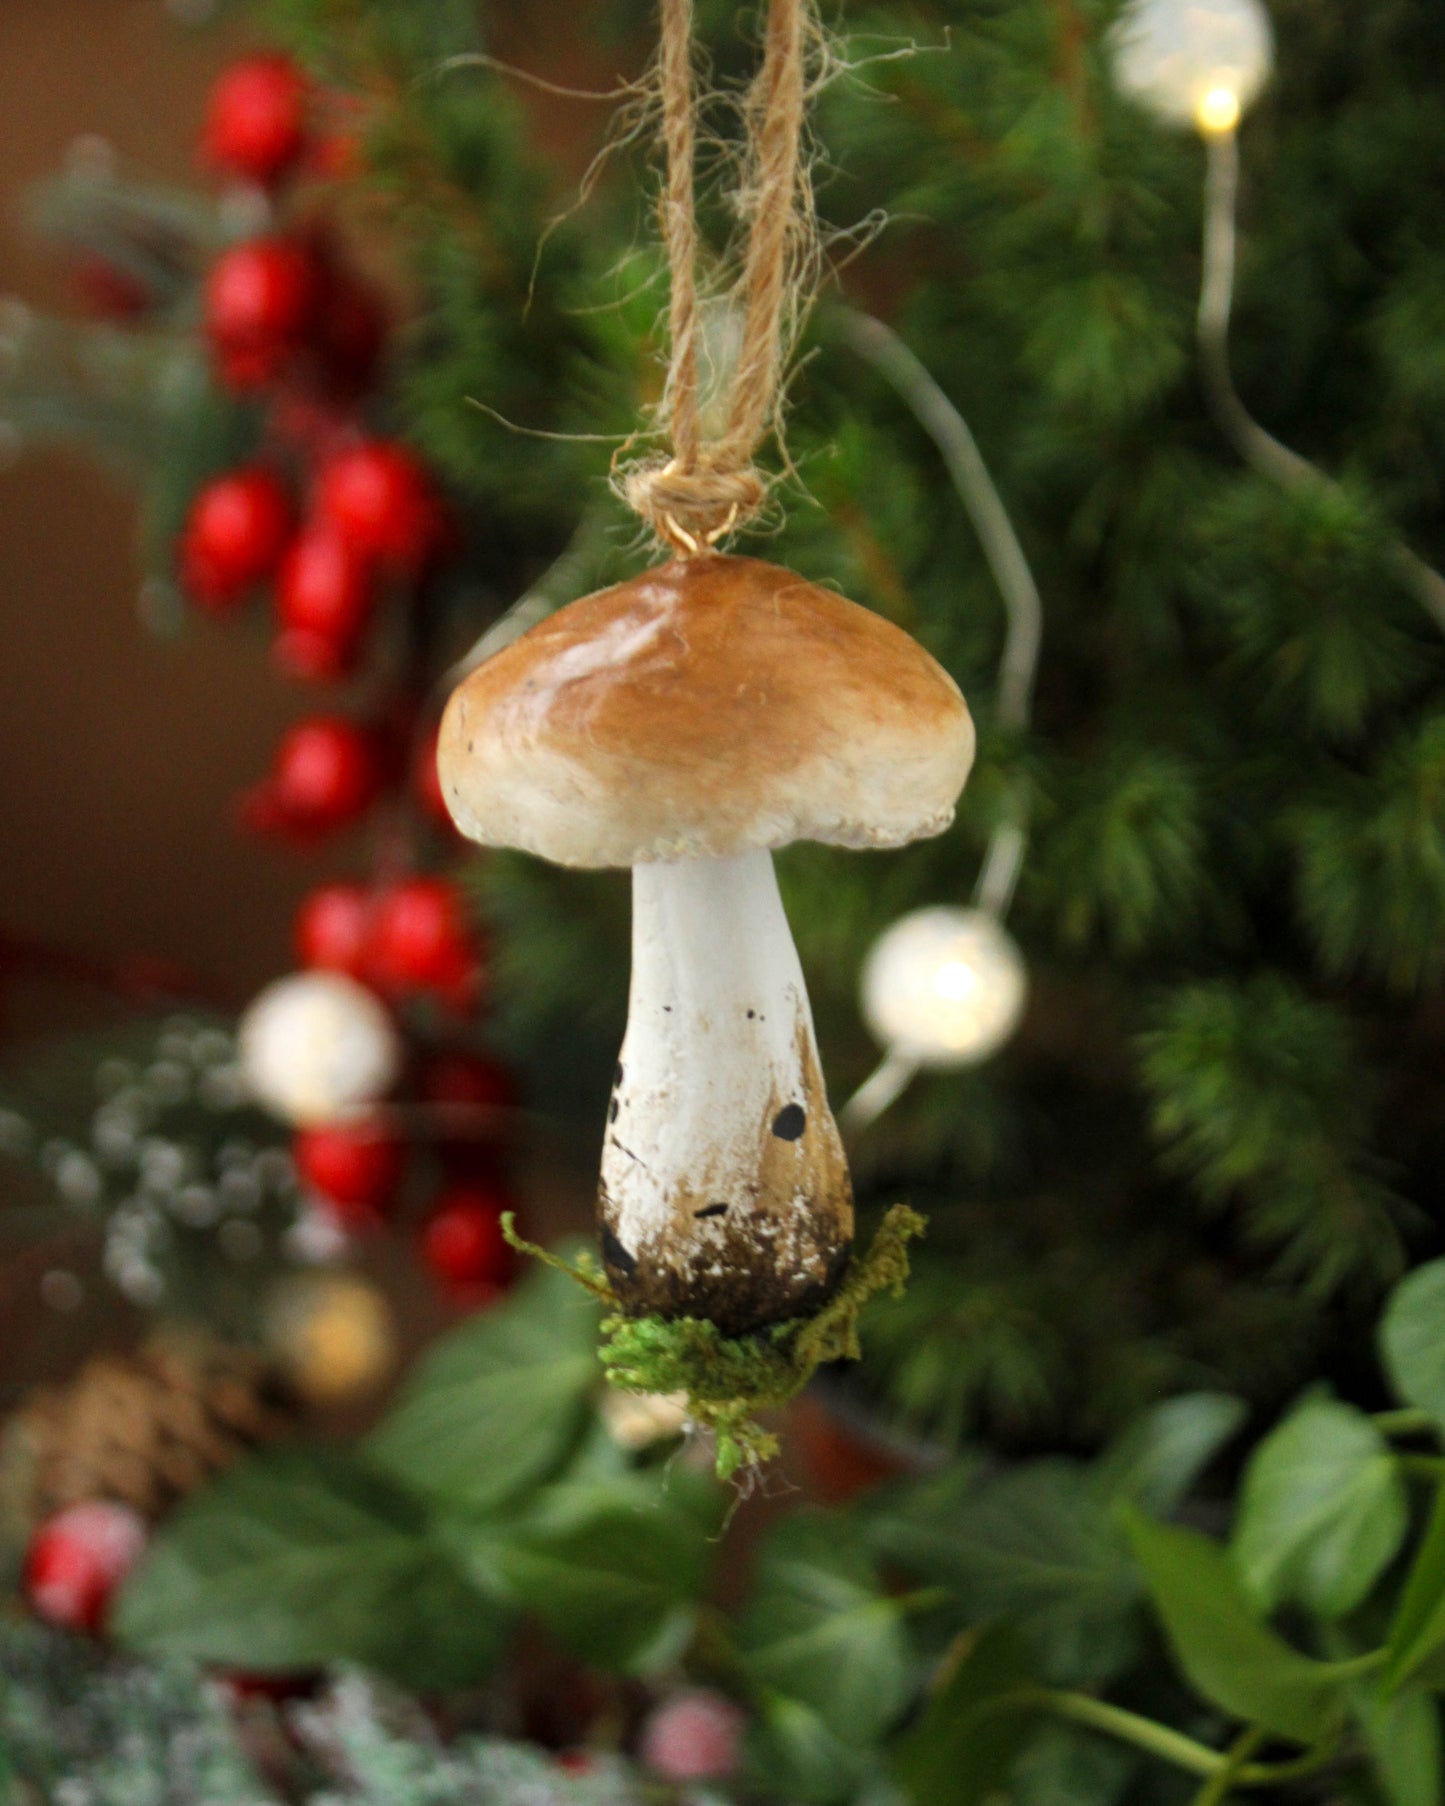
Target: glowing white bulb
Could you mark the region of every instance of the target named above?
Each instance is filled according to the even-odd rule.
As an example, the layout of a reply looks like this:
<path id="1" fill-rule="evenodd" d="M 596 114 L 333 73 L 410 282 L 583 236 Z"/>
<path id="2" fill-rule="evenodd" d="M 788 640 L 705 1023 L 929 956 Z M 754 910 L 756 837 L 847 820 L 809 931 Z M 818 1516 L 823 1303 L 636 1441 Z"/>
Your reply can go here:
<path id="1" fill-rule="evenodd" d="M 1191 123 L 1207 134 L 1229 133 L 1266 82 L 1273 63 L 1273 38 L 1268 16 L 1259 0 L 1136 0 L 1123 11 L 1112 35 L 1113 68 L 1119 89 L 1170 123 Z"/>
<path id="2" fill-rule="evenodd" d="M 278 980 L 260 993 L 242 1018 L 238 1032 L 241 1071 L 249 1091 L 259 1104 L 292 1124 L 305 1125 L 328 1121 L 377 1101 L 395 1081 L 401 1065 L 400 1040 L 387 1010 L 370 990 L 340 973 L 304 972 Z"/>
<path id="3" fill-rule="evenodd" d="M 1009 1039 L 1020 1020 L 1027 994 L 1026 970 L 1015 942 L 993 916 L 981 910 L 941 907 L 914 911 L 888 928 L 869 952 L 862 973 L 862 1008 L 871 1030 L 883 1046 L 918 1064 L 940 1067 L 960 1066 L 983 1062 Z"/>

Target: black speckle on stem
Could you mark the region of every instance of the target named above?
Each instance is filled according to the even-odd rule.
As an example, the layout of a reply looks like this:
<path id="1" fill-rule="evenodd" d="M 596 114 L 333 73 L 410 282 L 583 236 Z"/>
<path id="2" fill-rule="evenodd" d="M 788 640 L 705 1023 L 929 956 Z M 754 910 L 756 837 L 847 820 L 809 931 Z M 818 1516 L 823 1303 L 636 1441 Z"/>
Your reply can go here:
<path id="1" fill-rule="evenodd" d="M 801 1104 L 791 1103 L 783 1108 L 776 1117 L 772 1125 L 772 1132 L 775 1137 L 788 1141 L 796 1141 L 803 1135 L 806 1125 L 806 1112 Z"/>
<path id="2" fill-rule="evenodd" d="M 617 1269 L 630 1278 L 636 1273 L 636 1258 L 629 1252 L 610 1228 L 603 1226 L 600 1233 L 601 1248 L 605 1263 L 609 1266 Z"/>

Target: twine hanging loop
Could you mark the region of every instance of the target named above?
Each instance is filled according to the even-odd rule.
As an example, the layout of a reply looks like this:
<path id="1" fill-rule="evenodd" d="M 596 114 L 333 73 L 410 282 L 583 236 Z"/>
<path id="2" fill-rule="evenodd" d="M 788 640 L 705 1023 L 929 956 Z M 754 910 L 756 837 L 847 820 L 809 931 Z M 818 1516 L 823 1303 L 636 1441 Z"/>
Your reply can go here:
<path id="1" fill-rule="evenodd" d="M 783 371 L 793 335 L 806 309 L 815 242 L 811 187 L 803 147 L 808 86 L 807 61 L 814 32 L 809 0 L 770 0 L 762 64 L 745 102 L 747 145 L 737 203 L 748 228 L 742 266 L 731 298 L 740 322 L 740 346 L 716 433 L 705 433 L 700 396 L 699 236 L 695 201 L 697 113 L 692 0 L 661 0 L 661 43 L 658 66 L 667 174 L 662 203 L 662 229 L 670 270 L 669 330 L 671 354 L 662 412 L 672 446 L 671 454 L 642 461 L 619 472 L 618 487 L 625 500 L 673 550 L 688 556 L 713 545 L 757 514 L 767 498 L 768 481 L 752 462 L 761 442 L 778 424 Z"/>

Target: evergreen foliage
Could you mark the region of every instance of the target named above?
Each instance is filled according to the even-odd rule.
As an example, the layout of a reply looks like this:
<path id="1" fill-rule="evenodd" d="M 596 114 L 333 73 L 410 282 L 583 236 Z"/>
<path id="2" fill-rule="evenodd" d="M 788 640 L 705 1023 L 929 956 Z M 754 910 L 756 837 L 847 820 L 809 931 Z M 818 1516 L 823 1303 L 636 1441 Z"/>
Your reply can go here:
<path id="1" fill-rule="evenodd" d="M 855 979 L 870 938 L 907 906 L 967 898 L 1010 783 L 1028 782 L 1032 836 L 1013 920 L 1030 962 L 1035 1000 L 1019 1040 L 985 1071 L 919 1082 L 857 1151 L 864 1200 L 908 1196 L 936 1220 L 914 1301 L 897 1308 L 898 1357 L 864 1370 L 916 1424 L 950 1436 L 975 1423 L 1011 1434 L 1087 1433 L 1201 1369 L 1265 1398 L 1401 1267 L 1408 1249 L 1435 1246 L 1440 1141 L 1413 1098 L 1445 942 L 1436 752 L 1444 647 L 1395 571 L 1394 538 L 1438 558 L 1439 434 L 1429 399 L 1445 232 L 1417 173 L 1439 131 L 1431 84 L 1442 27 L 1405 4 L 1277 5 L 1278 76 L 1245 126 L 1237 376 L 1267 426 L 1341 478 L 1340 487 L 1283 492 L 1240 466 L 1210 419 L 1193 364 L 1204 153 L 1193 133 L 1170 133 L 1113 93 L 1105 58 L 1108 0 L 846 9 L 838 24 L 842 73 L 821 103 L 823 210 L 842 227 L 887 212 L 887 232 L 842 270 L 843 295 L 886 311 L 972 424 L 1019 528 L 1045 597 L 1044 653 L 1034 728 L 1022 741 L 991 722 L 1002 612 L 971 531 L 916 423 L 832 329 L 827 297 L 793 388 L 783 522 L 753 548 L 828 582 L 907 625 L 957 674 L 981 724 L 981 759 L 949 836 L 884 859 L 799 847 L 779 861 L 834 1087 L 843 1096 L 874 1058 L 856 1016 Z M 621 1027 L 621 886 L 487 859 L 481 890 L 501 929 L 502 1031 L 559 1106 L 588 1091 Z M 600 196 L 568 221 L 579 289 L 619 254 L 636 213 Z M 648 373 L 634 353 L 632 382 L 565 397 L 589 432 L 627 431 Z M 703 9 L 722 77 L 749 66 L 735 8 Z M 474 424 L 476 455 L 515 462 L 532 454 L 487 420 Z M 1038 1310 L 1051 1270 L 1088 1289 L 1076 1309 Z M 1161 1275 L 1190 1274 L 1155 1320 L 1141 1303 Z M 1059 1404 L 1067 1371 L 1089 1373 L 1092 1412 Z M 568 1074 L 550 1070 L 564 1020 Z M 595 329 L 622 349 L 622 315 Z"/>
<path id="2" fill-rule="evenodd" d="M 1194 362 L 1204 150 L 1115 95 L 1104 49 L 1117 0 L 920 0 L 849 7 L 834 20 L 841 71 L 820 99 L 817 173 L 824 215 L 865 242 L 845 237 L 791 390 L 788 480 L 776 518 L 744 545 L 840 588 L 914 631 L 960 680 L 981 727 L 979 762 L 949 835 L 884 858 L 799 846 L 779 859 L 834 1094 L 845 1096 L 876 1060 L 857 1014 L 856 975 L 872 937 L 910 906 L 969 898 L 990 831 L 1023 784 L 1031 839 L 1011 920 L 1032 971 L 1032 1007 L 1015 1043 L 983 1070 L 920 1080 L 855 1150 L 863 1205 L 909 1199 L 935 1223 L 918 1288 L 866 1369 L 871 1387 L 929 1433 L 1093 1437 L 1166 1386 L 1212 1380 L 1275 1399 L 1403 1264 L 1437 1246 L 1441 1142 L 1426 1092 L 1445 942 L 1440 703 L 1445 646 L 1398 576 L 1396 539 L 1440 561 L 1445 225 L 1423 172 L 1442 134 L 1433 82 L 1445 26 L 1408 0 L 1276 0 L 1277 74 L 1244 125 L 1236 380 L 1254 413 L 1339 482 L 1285 492 L 1239 464 L 1210 417 Z M 659 395 L 663 278 L 649 216 L 658 178 L 636 144 L 616 151 L 583 199 L 532 148 L 528 87 L 485 64 L 487 9 L 414 0 L 267 0 L 256 13 L 355 105 L 365 147 L 354 220 L 400 248 L 413 314 L 395 351 L 390 420 L 446 472 L 469 510 L 468 564 L 437 587 L 425 633 L 460 650 L 520 597 L 544 609 L 638 568 L 649 554 L 607 484 L 609 458 Z M 23 431 L 86 435 L 146 471 L 154 575 L 167 578 L 178 508 L 206 471 L 245 452 L 255 410 L 217 398 L 177 328 L 193 316 L 199 265 L 227 230 L 215 211 L 110 171 L 76 169 L 43 198 L 52 230 L 95 243 L 162 292 L 145 331 L 13 321 L 7 409 Z M 534 1097 L 591 1150 L 625 1008 L 626 884 L 501 855 L 477 860 L 477 894 L 496 931 L 496 1043 L 532 1070 Z M 1040 581 L 1046 626 L 1034 726 L 1023 735 L 993 720 L 1003 611 L 971 528 L 917 422 L 837 329 L 838 300 L 887 314 L 972 425 Z M 589 23 L 613 66 L 641 69 L 653 24 L 641 0 L 601 0 Z M 746 17 L 721 2 L 699 9 L 718 80 L 742 80 L 753 64 Z M 702 211 L 720 247 L 728 210 L 713 194 Z"/>

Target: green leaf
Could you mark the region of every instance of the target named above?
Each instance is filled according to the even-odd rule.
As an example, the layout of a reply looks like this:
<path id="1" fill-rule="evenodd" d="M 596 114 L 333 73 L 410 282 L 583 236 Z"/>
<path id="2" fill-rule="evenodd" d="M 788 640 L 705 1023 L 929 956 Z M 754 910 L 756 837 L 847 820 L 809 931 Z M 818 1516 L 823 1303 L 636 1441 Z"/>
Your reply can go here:
<path id="1" fill-rule="evenodd" d="M 1114 1806 L 1140 1765 L 1140 1755 L 1131 1747 L 1065 1724 L 1034 1723 L 1026 1745 L 1012 1769 L 1009 1798 L 1012 1806 Z"/>
<path id="2" fill-rule="evenodd" d="M 148 1654 L 181 1656 L 256 1670 L 291 1670 L 347 1661 L 369 1666 L 417 1689 L 473 1683 L 487 1672 L 497 1654 L 506 1623 L 497 1609 L 484 1601 L 432 1537 L 416 1503 L 358 1462 L 331 1451 L 291 1451 L 248 1460 L 194 1496 L 156 1535 L 145 1561 L 121 1594 L 114 1630 L 125 1643 Z"/>
<path id="3" fill-rule="evenodd" d="M 1007 1627 L 990 1627 L 973 1639 L 931 1699 L 920 1722 L 894 1747 L 894 1771 L 915 1806 L 979 1806 L 1003 1788 L 1013 1764 L 1028 1741 L 1037 1713 L 1026 1704 L 1031 1677 L 1029 1664 L 1021 1646 Z"/>
<path id="4" fill-rule="evenodd" d="M 1223 1550 L 1195 1531 L 1159 1524 L 1129 1507 L 1124 1514 L 1129 1536 L 1183 1672 L 1203 1697 L 1246 1724 L 1257 1724 L 1308 1746 L 1320 1739 L 1342 1716 L 1344 1681 L 1337 1671 L 1297 1653 L 1256 1617 Z"/>
<path id="5" fill-rule="evenodd" d="M 781 1524 L 764 1546 L 750 1598 L 737 1630 L 740 1657 L 752 1686 L 763 1696 L 780 1696 L 810 1706 L 833 1735 L 849 1745 L 865 1745 L 876 1739 L 901 1713 L 911 1689 L 910 1656 L 900 1623 L 902 1604 L 884 1594 L 870 1562 L 851 1542 L 839 1520 L 801 1514 Z"/>
<path id="6" fill-rule="evenodd" d="M 1386 1441 L 1364 1413 L 1328 1396 L 1308 1397 L 1258 1446 L 1246 1470 L 1232 1552 L 1236 1568 L 1248 1593 L 1266 1613 L 1286 1601 L 1303 1604 L 1327 1620 L 1344 1616 L 1360 1604 L 1399 1548 L 1408 1527 L 1408 1502 L 1403 1480 Z"/>
<path id="7" fill-rule="evenodd" d="M 570 1278 L 548 1270 L 533 1276 L 506 1304 L 478 1315 L 441 1341 L 426 1357 L 397 1404 L 363 1445 L 369 1459 L 410 1488 L 455 1508 L 488 1509 L 516 1497 L 554 1470 L 578 1441 L 587 1421 L 589 1397 L 598 1382 L 595 1308 Z"/>
<path id="8" fill-rule="evenodd" d="M 962 1623 L 1009 1619 L 1033 1649 L 1042 1672 L 1051 1679 L 1072 1684 L 1102 1682 L 1128 1664 L 1136 1650 L 1137 1573 L 1109 1511 L 1107 1496 L 1084 1467 L 1064 1460 L 1034 1461 L 981 1483 L 971 1473 L 954 1471 L 910 1493 L 875 1520 L 871 1532 L 877 1550 L 912 1575 L 946 1586 Z"/>
<path id="9" fill-rule="evenodd" d="M 1359 1700 L 1355 1711 L 1388 1806 L 1442 1806 L 1442 1753 L 1439 1714 L 1436 1702 L 1426 1693 L 1414 1691 L 1388 1698 L 1379 1693 Z"/>
<path id="10" fill-rule="evenodd" d="M 1418 1267 L 1399 1284 L 1389 1298 L 1380 1325 L 1380 1346 L 1385 1369 L 1398 1396 L 1407 1404 L 1426 1411 L 1445 1427 L 1445 1259 Z"/>
<path id="11" fill-rule="evenodd" d="M 646 1669 L 675 1658 L 690 1630 L 707 1563 L 707 1536 L 698 1518 L 663 1505 L 647 1487 L 593 1486 L 559 1489 L 545 1498 L 544 1511 L 516 1537 L 495 1549 L 496 1567 L 516 1604 L 535 1612 L 563 1644 L 588 1663 L 603 1669 Z"/>
<path id="12" fill-rule="evenodd" d="M 1445 1647 L 1445 1488 L 1438 1492 L 1431 1519 L 1411 1567 L 1387 1641 L 1387 1658 L 1382 1687 L 1386 1693 L 1395 1691 L 1421 1672 L 1422 1668 Z"/>
<path id="13" fill-rule="evenodd" d="M 1169 1512 L 1185 1495 L 1195 1480 L 1240 1428 L 1248 1411 L 1243 1401 L 1225 1394 L 1201 1392 L 1172 1398 L 1147 1411 L 1117 1439 L 1094 1467 L 1094 1482 L 1107 1498 L 1128 1499 L 1152 1515 Z"/>
<path id="14" fill-rule="evenodd" d="M 859 1788 L 876 1757 L 873 1751 L 856 1748 L 835 1736 L 817 1710 L 795 1699 L 774 1695 L 763 1698 L 748 1728 L 745 1757 L 749 1796 L 800 1802 L 804 1806 L 832 1806 L 857 1800 Z"/>

